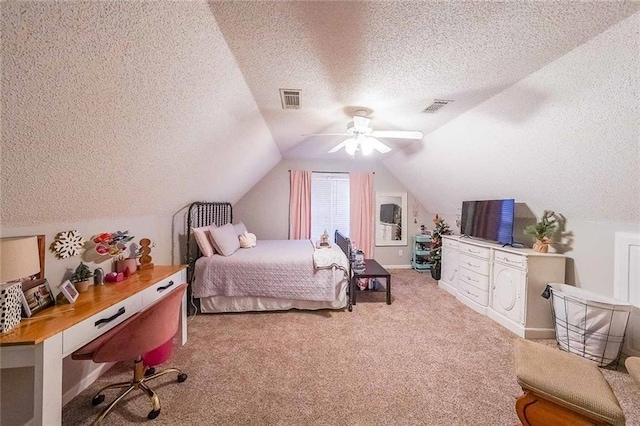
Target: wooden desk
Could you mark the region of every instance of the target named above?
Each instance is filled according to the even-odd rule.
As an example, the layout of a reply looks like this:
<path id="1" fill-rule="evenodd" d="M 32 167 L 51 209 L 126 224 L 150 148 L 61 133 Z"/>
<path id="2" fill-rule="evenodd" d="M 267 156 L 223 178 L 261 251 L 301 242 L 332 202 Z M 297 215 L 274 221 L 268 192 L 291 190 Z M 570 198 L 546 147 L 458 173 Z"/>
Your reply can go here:
<path id="1" fill-rule="evenodd" d="M 0 352 L 1 368 L 34 367 L 34 402 L 33 425 L 60 425 L 62 418 L 62 359 L 73 352 L 161 298 L 186 281 L 186 265 L 156 266 L 152 269 L 141 271 L 118 283 L 107 283 L 103 286 L 91 286 L 88 292 L 80 294 L 75 303 L 57 305 L 41 312 L 28 319 L 23 319 L 16 328 L 0 336 Z M 181 344 L 185 345 L 187 338 L 186 311 L 186 292 L 182 302 L 179 336 Z M 112 317 L 112 321 L 96 325 L 97 320 Z"/>
<path id="2" fill-rule="evenodd" d="M 356 305 L 356 295 L 357 291 L 356 286 L 357 279 L 362 278 L 386 278 L 386 302 L 389 306 L 391 303 L 391 277 L 389 272 L 384 268 L 374 259 L 365 259 L 365 271 L 361 273 L 357 273 L 354 271 L 351 283 L 351 287 L 350 291 L 353 305 Z"/>

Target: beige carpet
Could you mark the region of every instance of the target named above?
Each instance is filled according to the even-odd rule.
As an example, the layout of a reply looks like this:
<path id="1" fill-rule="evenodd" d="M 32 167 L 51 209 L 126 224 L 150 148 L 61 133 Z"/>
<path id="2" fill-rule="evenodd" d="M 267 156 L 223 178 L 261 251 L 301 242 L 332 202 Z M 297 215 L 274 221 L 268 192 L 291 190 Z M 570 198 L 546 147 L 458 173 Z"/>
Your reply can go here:
<path id="1" fill-rule="evenodd" d="M 428 275 L 409 270 L 394 270 L 393 275 L 393 305 L 385 305 L 383 293 L 361 294 L 353 312 L 341 311 L 256 313 L 196 316 L 189 324 L 189 343 L 175 351 L 167 365 L 181 368 L 190 375 L 186 382 L 178 384 L 172 375 L 155 382 L 162 406 L 162 413 L 152 424 L 430 424 L 445 425 L 458 424 L 511 425 L 519 423 L 514 410 L 515 399 L 521 392 L 515 380 L 512 356 L 514 335 L 491 320 L 476 313 L 439 288 Z M 93 393 L 108 383 L 130 379 L 130 364 L 119 363 L 63 409 L 64 425 L 89 424 L 102 408 L 90 406 Z M 625 372 L 604 371 L 621 403 L 629 424 L 640 424 L 640 390 Z M 109 415 L 105 424 L 145 423 L 150 404 L 145 396 L 134 394 Z"/>

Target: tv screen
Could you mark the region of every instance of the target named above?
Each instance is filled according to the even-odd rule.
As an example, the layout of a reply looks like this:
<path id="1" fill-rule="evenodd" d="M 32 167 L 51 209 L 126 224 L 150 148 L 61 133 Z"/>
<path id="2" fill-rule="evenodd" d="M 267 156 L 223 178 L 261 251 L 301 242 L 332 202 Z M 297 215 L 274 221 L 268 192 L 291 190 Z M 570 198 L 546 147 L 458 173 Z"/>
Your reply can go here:
<path id="1" fill-rule="evenodd" d="M 496 242 L 504 244 L 513 244 L 513 230 L 515 203 L 514 199 L 499 200 L 464 201 L 462 206 L 461 225 L 461 233 L 468 236 Z"/>

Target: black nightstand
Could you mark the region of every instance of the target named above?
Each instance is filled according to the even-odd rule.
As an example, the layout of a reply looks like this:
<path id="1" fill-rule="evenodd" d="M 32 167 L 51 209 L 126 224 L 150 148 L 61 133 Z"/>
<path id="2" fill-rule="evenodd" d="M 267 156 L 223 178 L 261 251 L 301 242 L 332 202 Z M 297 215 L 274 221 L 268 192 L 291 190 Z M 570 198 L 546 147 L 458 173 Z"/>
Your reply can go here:
<path id="1" fill-rule="evenodd" d="M 350 285 L 350 289 L 352 304 L 356 306 L 356 283 L 358 278 L 386 278 L 386 302 L 389 306 L 391 303 L 391 280 L 390 273 L 384 268 L 374 259 L 365 259 L 365 270 L 361 273 L 356 273 L 354 270 Z"/>

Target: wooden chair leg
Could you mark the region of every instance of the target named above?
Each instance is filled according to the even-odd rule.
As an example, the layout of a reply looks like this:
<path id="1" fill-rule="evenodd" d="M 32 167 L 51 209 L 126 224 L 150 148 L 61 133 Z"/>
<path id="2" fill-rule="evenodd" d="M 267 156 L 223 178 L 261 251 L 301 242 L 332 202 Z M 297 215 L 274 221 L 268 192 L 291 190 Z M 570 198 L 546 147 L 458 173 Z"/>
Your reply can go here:
<path id="1" fill-rule="evenodd" d="M 521 423 L 525 426 L 535 426 L 539 425 L 550 426 L 556 425 L 569 426 L 605 426 L 607 423 L 592 419 L 568 409 L 554 402 L 545 399 L 531 391 L 524 389 L 524 394 L 517 399 L 516 404 L 516 411 Z"/>

